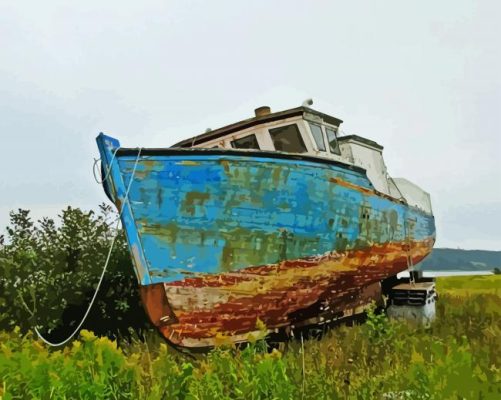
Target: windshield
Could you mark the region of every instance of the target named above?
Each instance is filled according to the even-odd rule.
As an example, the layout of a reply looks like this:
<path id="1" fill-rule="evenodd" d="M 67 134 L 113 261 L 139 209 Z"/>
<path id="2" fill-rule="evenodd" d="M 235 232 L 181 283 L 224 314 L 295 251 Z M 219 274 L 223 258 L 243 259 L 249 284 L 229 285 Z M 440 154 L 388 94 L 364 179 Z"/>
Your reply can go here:
<path id="1" fill-rule="evenodd" d="M 321 126 L 316 124 L 310 123 L 309 122 L 311 132 L 316 144 L 319 151 L 326 151 L 326 149 L 322 130 Z"/>
<path id="2" fill-rule="evenodd" d="M 294 153 L 303 153 L 308 152 L 300 132 L 296 124 L 289 125 L 268 130 L 274 144 L 276 150 L 285 152 Z"/>
<path id="3" fill-rule="evenodd" d="M 336 132 L 334 129 L 330 128 L 326 128 L 327 139 L 329 144 L 330 152 L 336 154 L 341 155 L 338 142 L 337 139 Z"/>

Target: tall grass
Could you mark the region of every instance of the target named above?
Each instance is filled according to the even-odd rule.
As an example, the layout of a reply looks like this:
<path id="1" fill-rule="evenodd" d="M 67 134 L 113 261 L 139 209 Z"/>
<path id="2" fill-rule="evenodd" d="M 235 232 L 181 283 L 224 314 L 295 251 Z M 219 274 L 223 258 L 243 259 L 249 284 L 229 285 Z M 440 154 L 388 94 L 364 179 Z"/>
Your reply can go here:
<path id="1" fill-rule="evenodd" d="M 453 294 L 452 289 L 439 299 L 437 307 L 438 319 L 428 328 L 411 326 L 370 312 L 366 324 L 333 329 L 320 340 L 293 340 L 270 352 L 262 340 L 244 348 L 217 348 L 208 354 L 194 358 L 182 355 L 168 347 L 156 336 L 130 340 L 120 345 L 106 338 L 100 338 L 88 331 L 82 331 L 80 337 L 62 350 L 50 350 L 30 334 L 22 335 L 19 330 L 0 333 L 0 399 L 7 399 L 313 399 L 501 399 L 500 351 L 501 347 L 501 303 L 498 293 Z"/>

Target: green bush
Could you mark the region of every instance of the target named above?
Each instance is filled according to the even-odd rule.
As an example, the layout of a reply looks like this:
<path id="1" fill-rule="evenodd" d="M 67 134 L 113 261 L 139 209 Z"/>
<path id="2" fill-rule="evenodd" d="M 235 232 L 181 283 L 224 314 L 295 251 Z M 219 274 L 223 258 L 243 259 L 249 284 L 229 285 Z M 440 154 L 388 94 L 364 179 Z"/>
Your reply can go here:
<path id="1" fill-rule="evenodd" d="M 102 335 L 118 336 L 127 334 L 129 327 L 138 330 L 147 328 L 147 319 L 140 303 L 137 288 L 137 281 L 134 275 L 126 242 L 122 231 L 115 232 L 112 222 L 116 216 L 109 206 L 101 205 L 98 213 L 69 207 L 62 211 L 57 222 L 47 217 L 35 223 L 30 217 L 28 210 L 20 210 L 10 213 L 10 225 L 7 229 L 7 236 L 0 248 L 0 329 L 9 330 L 18 325 L 23 333 L 36 326 L 54 341 L 63 339 L 74 330 L 82 317 L 93 294 L 103 267 L 112 238 L 117 235 L 109 266 L 98 297 L 84 327 Z"/>
<path id="2" fill-rule="evenodd" d="M 81 334 L 82 341 L 75 341 L 61 351 L 50 351 L 38 341 L 33 340 L 30 334 L 20 337 L 16 331 L 12 334 L 1 333 L 0 374 L 3 382 L 3 399 L 26 398 L 49 399 L 47 398 L 74 399 L 81 398 L 85 399 L 136 398 L 135 387 L 138 371 L 117 347 L 115 343 L 105 338 L 97 338 L 91 333 L 84 330 Z"/>

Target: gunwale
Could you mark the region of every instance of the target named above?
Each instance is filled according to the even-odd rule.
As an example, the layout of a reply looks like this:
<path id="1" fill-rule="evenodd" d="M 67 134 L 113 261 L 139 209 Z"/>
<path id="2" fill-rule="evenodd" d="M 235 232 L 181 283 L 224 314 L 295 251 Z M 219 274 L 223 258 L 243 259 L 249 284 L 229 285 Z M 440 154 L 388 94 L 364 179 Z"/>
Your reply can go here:
<path id="1" fill-rule="evenodd" d="M 241 156 L 290 160 L 306 161 L 321 164 L 332 165 L 354 172 L 361 173 L 367 177 L 367 173 L 366 169 L 355 165 L 324 157 L 320 157 L 306 154 L 279 152 L 279 151 L 236 149 L 214 148 L 141 148 L 141 156 L 174 156 L 185 155 L 189 156 L 206 155 L 218 155 Z M 411 208 L 427 214 L 424 210 L 409 204 L 404 198 L 396 198 L 377 190 L 372 185 L 372 189 L 362 188 L 357 188 L 358 191 L 371 192 L 370 194 L 384 198 L 398 204 L 403 204 Z M 115 154 L 118 158 L 127 156 L 134 157 L 138 155 L 139 148 L 126 148 L 120 147 Z"/>

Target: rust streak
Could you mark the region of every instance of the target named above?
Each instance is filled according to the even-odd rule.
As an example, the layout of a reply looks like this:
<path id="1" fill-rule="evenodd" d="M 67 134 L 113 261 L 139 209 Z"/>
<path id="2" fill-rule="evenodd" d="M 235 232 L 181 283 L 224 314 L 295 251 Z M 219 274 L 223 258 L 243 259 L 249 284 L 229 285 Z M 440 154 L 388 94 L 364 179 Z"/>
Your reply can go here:
<path id="1" fill-rule="evenodd" d="M 344 180 L 338 179 L 340 178 L 335 178 L 331 177 L 330 179 L 329 177 L 329 182 L 334 183 L 340 186 L 351 189 L 356 190 L 356 191 L 371 195 L 376 195 L 375 191 L 370 189 L 365 188 L 361 186 L 353 184 Z"/>

